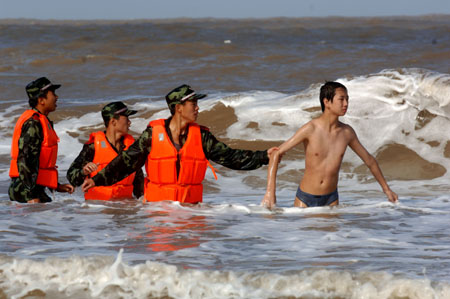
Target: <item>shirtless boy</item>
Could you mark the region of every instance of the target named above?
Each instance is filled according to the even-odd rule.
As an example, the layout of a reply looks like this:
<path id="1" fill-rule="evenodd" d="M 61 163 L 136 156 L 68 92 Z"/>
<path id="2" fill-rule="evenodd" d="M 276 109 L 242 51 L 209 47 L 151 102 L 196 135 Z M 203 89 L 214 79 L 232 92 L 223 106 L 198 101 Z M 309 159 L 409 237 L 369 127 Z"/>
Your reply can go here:
<path id="1" fill-rule="evenodd" d="M 345 86 L 337 82 L 328 82 L 320 88 L 320 100 L 322 111 L 321 116 L 306 123 L 288 140 L 279 146 L 279 150 L 273 152 L 270 157 L 267 182 L 267 190 L 261 205 L 271 208 L 276 204 L 276 174 L 281 156 L 299 143 L 303 142 L 305 150 L 305 171 L 298 188 L 294 204 L 296 207 L 329 206 L 338 205 L 339 201 L 337 187 L 340 167 L 347 145 L 362 159 L 382 188 L 390 202 L 397 202 L 398 198 L 397 194 L 392 191 L 388 185 L 375 158 L 363 147 L 352 127 L 339 121 L 339 117 L 345 115 L 348 107 L 349 97 Z"/>

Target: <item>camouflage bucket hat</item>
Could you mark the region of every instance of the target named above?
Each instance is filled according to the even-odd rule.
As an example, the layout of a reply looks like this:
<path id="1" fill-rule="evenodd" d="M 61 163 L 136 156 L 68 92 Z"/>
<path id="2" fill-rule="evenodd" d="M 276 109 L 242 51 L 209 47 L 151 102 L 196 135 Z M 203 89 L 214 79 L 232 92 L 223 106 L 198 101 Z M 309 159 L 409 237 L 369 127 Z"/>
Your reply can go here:
<path id="1" fill-rule="evenodd" d="M 196 94 L 195 91 L 188 85 L 184 84 L 174 89 L 166 95 L 166 101 L 170 110 L 172 111 L 175 107 L 176 104 L 180 104 L 188 100 L 194 100 L 201 99 L 207 96 L 206 94 Z"/>
<path id="2" fill-rule="evenodd" d="M 135 110 L 129 110 L 127 106 L 122 102 L 118 101 L 119 102 L 112 102 L 104 106 L 101 112 L 103 120 L 106 123 L 112 118 L 116 115 L 123 115 L 128 117 L 128 116 L 136 114 L 138 112 Z"/>
<path id="3" fill-rule="evenodd" d="M 46 90 L 53 90 L 53 91 L 57 89 L 62 86 L 59 84 L 52 84 L 50 80 L 45 77 L 41 77 L 29 83 L 26 87 L 26 92 L 29 98 L 30 99 L 37 98 L 43 94 Z"/>

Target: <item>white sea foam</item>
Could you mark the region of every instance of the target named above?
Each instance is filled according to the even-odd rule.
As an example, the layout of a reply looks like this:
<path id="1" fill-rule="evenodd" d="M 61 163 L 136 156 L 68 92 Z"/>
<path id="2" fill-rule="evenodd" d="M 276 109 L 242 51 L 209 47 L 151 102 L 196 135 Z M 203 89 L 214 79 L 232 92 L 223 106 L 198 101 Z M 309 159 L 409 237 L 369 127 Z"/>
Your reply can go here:
<path id="1" fill-rule="evenodd" d="M 115 261 L 110 258 L 96 257 L 83 258 L 74 256 L 67 259 L 49 258 L 43 261 L 36 261 L 25 259 L 0 258 L 0 290 L 10 298 L 20 298 L 32 294 L 39 294 L 47 297 L 84 298 L 140 298 L 155 297 L 192 298 L 263 298 L 286 297 L 329 298 L 409 298 L 413 299 L 450 298 L 450 285 L 446 283 L 433 283 L 426 279 L 411 279 L 382 272 L 356 272 L 319 269 L 276 274 L 263 271 L 255 272 L 216 271 L 183 269 L 167 264 L 148 261 L 142 264 L 131 266 L 121 260 L 123 253 L 121 249 Z"/>
<path id="2" fill-rule="evenodd" d="M 406 69 L 404 70 L 386 70 L 379 73 L 350 79 L 338 79 L 348 88 L 350 99 L 349 109 L 346 116 L 342 117 L 342 121 L 351 125 L 356 131 L 361 141 L 370 152 L 375 152 L 384 145 L 392 143 L 399 143 L 404 145 L 433 162 L 449 167 L 449 160 L 442 155 L 447 138 L 445 130 L 440 129 L 450 125 L 450 113 L 448 105 L 450 88 L 448 84 L 450 76 L 417 69 Z M 293 135 L 298 128 L 316 116 L 318 112 L 309 112 L 304 110 L 310 108 L 320 108 L 319 97 L 319 85 L 315 84 L 310 88 L 295 95 L 288 95 L 272 92 L 251 92 L 218 98 L 225 105 L 234 108 L 239 121 L 228 128 L 227 137 L 248 140 L 286 140 Z M 419 113 L 425 109 L 437 116 L 421 129 L 415 129 Z M 345 159 L 356 163 L 358 158 L 350 152 Z M 217 98 L 204 101 L 207 110 Z M 440 145 L 432 147 L 426 143 L 432 141 L 440 141 Z M 285 123 L 285 127 L 273 126 L 274 122 Z M 258 127 L 248 126 L 249 122 L 257 123 Z"/>
<path id="3" fill-rule="evenodd" d="M 196 206 L 182 206 L 176 202 L 166 202 L 144 205 L 139 202 L 110 203 L 96 202 L 83 203 L 81 196 L 75 200 L 66 195 L 59 198 L 54 203 L 38 206 L 4 203 L 0 206 L 3 252 L 15 257 L 0 257 L 0 288 L 6 295 L 21 297 L 34 290 L 39 290 L 51 297 L 99 297 L 121 296 L 125 297 L 160 296 L 212 298 L 223 297 L 267 298 L 286 296 L 298 296 L 359 298 L 363 293 L 370 298 L 388 298 L 402 294 L 407 298 L 447 298 L 449 285 L 444 283 L 448 274 L 448 254 L 450 250 L 443 228 L 447 227 L 449 196 L 443 196 L 429 201 L 422 199 L 406 200 L 394 205 L 379 197 L 353 198 L 351 192 L 342 192 L 343 202 L 341 206 L 304 209 L 292 208 L 292 197 L 283 197 L 290 192 L 284 191 L 277 208 L 271 211 L 258 206 L 260 199 L 254 195 L 227 198 L 226 193 L 212 198 L 208 195 L 203 204 Z M 133 265 L 122 262 L 120 254 L 115 262 L 110 258 L 101 258 L 96 256 L 114 256 L 119 248 L 125 248 L 123 258 Z M 402 273 L 397 276 L 383 271 Z M 344 284 L 344 290 L 335 289 Z M 45 259 L 50 255 L 56 258 Z"/>
<path id="4" fill-rule="evenodd" d="M 450 126 L 449 85 L 450 76 L 420 69 L 403 69 L 399 70 L 386 70 L 379 73 L 352 78 L 337 79 L 348 87 L 350 98 L 350 105 L 346 116 L 342 117 L 343 121 L 353 126 L 363 144 L 373 154 L 384 145 L 394 143 L 403 144 L 428 160 L 443 165 L 448 169 L 450 163 L 448 158 L 443 157 L 443 151 L 448 138 L 442 128 Z M 252 91 L 235 94 L 213 94 L 200 102 L 200 110 L 209 110 L 219 102 L 234 109 L 239 120 L 227 129 L 226 137 L 247 140 L 272 140 L 283 141 L 292 136 L 298 128 L 321 113 L 310 109 L 319 109 L 319 84 L 314 84 L 309 88 L 292 95 L 273 92 Z M 79 118 L 64 119 L 56 123 L 55 127 L 61 139 L 59 167 L 66 169 L 77 153 L 76 147 L 81 149 L 80 139 L 68 136 L 65 132 L 77 132 L 82 127 L 90 127 L 94 130 L 104 127 L 98 112 L 91 112 Z M 140 111 L 132 120 L 131 130 L 141 133 L 150 120 L 138 117 L 146 111 L 162 110 L 152 116 L 152 119 L 168 117 L 165 101 L 146 100 L 129 106 Z M 22 110 L 24 105 L 15 104 L 0 112 L 1 123 L 3 128 L 2 135 L 8 134 L 14 126 L 13 120 L 17 115 L 10 112 Z M 426 125 L 419 129 L 415 129 L 421 110 L 426 110 L 435 115 Z M 359 164 L 359 159 L 349 150 L 344 160 Z M 0 138 L 0 148 L 7 149 L 10 145 L 10 138 Z M 427 142 L 438 141 L 440 145 L 430 146 Z M 248 126 L 252 122 L 258 126 Z M 284 126 L 274 125 L 281 122 Z"/>

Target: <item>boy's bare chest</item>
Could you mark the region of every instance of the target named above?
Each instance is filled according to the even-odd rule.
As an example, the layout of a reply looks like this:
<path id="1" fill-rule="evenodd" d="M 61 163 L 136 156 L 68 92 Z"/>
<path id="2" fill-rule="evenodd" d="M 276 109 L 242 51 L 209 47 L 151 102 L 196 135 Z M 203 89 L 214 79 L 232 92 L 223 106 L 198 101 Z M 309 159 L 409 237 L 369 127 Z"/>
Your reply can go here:
<path id="1" fill-rule="evenodd" d="M 343 156 L 345 152 L 348 145 L 348 139 L 343 129 L 335 132 L 320 132 L 309 137 L 305 145 L 306 156 L 312 155 L 323 158 L 329 156 Z"/>

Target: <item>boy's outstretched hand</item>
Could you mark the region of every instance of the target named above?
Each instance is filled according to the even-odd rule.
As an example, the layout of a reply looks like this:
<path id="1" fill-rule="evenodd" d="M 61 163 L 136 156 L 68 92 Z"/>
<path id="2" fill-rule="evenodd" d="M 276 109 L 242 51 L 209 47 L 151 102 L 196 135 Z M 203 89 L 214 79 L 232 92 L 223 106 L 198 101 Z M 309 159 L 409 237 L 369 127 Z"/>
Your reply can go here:
<path id="1" fill-rule="evenodd" d="M 266 193 L 261 203 L 261 206 L 265 207 L 269 209 L 271 209 L 275 207 L 276 205 L 276 196 L 271 194 L 269 193 L 271 192 L 266 192 Z"/>
<path id="2" fill-rule="evenodd" d="M 397 203 L 398 201 L 398 195 L 396 193 L 389 189 L 384 192 L 388 198 L 389 201 L 393 203 Z"/>

